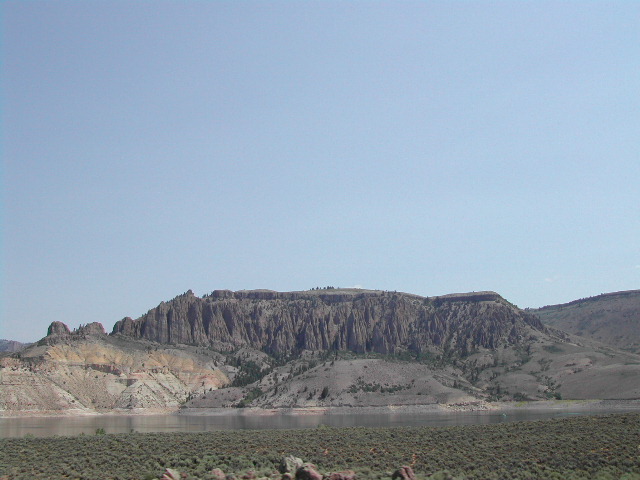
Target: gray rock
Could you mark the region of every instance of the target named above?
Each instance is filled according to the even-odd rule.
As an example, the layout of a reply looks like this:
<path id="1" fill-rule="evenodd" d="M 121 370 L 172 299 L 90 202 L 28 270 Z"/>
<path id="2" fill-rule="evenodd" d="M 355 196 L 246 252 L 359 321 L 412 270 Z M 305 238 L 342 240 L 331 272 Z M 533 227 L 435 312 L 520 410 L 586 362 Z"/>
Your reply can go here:
<path id="1" fill-rule="evenodd" d="M 297 471 L 303 464 L 303 461 L 299 458 L 292 456 L 288 456 L 281 459 L 278 469 L 281 474 L 286 474 L 288 473 L 294 475 Z"/>
<path id="2" fill-rule="evenodd" d="M 71 331 L 67 325 L 63 323 L 58 321 L 53 321 L 50 325 L 47 332 L 47 336 L 60 335 L 70 335 Z"/>
<path id="3" fill-rule="evenodd" d="M 324 480 L 355 480 L 357 475 L 356 474 L 353 470 L 344 470 L 346 471 L 335 472 L 328 474 L 330 475 L 325 476 Z"/>
<path id="4" fill-rule="evenodd" d="M 97 322 L 93 322 L 86 325 L 80 327 L 73 332 L 74 334 L 83 335 L 106 335 L 105 329 L 101 323 Z"/>
<path id="5" fill-rule="evenodd" d="M 313 464 L 309 463 L 305 463 L 297 469 L 295 477 L 296 480 L 323 480 L 323 476 L 317 471 L 317 467 Z"/>
<path id="6" fill-rule="evenodd" d="M 190 291 L 158 306 L 136 320 L 126 318 L 116 323 L 112 333 L 168 344 L 209 345 L 219 342 L 236 347 L 248 347 L 271 353 L 288 353 L 305 350 L 348 350 L 361 353 L 370 351 L 386 354 L 408 351 L 423 352 L 434 346 L 439 347 L 446 341 L 463 352 L 479 347 L 492 349 L 505 344 L 517 343 L 530 336 L 531 330 L 546 331 L 538 318 L 513 306 L 493 292 L 451 295 L 429 298 L 406 294 L 376 291 L 336 290 L 331 293 L 305 292 L 243 291 L 239 292 L 217 291 L 200 299 Z"/>
<path id="7" fill-rule="evenodd" d="M 403 480 L 415 480 L 415 474 L 411 466 L 403 466 L 394 472 L 392 476 L 392 480 L 400 479 Z"/>

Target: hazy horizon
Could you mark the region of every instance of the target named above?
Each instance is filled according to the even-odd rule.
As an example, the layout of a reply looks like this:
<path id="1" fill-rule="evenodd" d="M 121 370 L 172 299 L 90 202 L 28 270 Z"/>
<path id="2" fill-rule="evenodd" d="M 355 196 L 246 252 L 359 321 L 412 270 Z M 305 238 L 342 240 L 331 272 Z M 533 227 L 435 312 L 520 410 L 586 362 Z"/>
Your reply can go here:
<path id="1" fill-rule="evenodd" d="M 640 289 L 640 128 L 640 2 L 154 2 L 6 1 L 1 4 L 2 169 L 0 338 L 29 342 L 41 338 L 52 320 L 74 327 L 96 321 L 108 328 L 125 316 L 135 317 L 191 288 L 199 296 L 216 289 L 303 290 L 324 285 L 400 291 L 426 296 L 491 289 L 521 308 L 557 304 L 604 293 Z"/>

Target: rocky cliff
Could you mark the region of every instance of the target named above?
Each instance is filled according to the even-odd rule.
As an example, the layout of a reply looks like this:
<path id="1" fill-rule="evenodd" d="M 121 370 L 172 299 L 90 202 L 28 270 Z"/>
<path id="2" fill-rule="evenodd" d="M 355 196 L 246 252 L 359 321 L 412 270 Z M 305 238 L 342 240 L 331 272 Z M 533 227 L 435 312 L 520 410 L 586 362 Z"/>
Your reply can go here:
<path id="1" fill-rule="evenodd" d="M 248 347 L 272 354 L 289 354 L 305 350 L 318 351 L 330 350 L 390 354 L 406 351 L 422 353 L 434 350 L 456 349 L 464 354 L 476 348 L 492 349 L 504 345 L 518 344 L 535 332 L 544 332 L 545 328 L 538 318 L 514 307 L 494 292 L 485 292 L 428 297 L 392 292 L 337 289 L 284 293 L 264 290 L 235 292 L 220 290 L 200 298 L 189 291 L 168 302 L 163 302 L 138 319 L 125 318 L 114 325 L 113 333 L 165 344 Z"/>
<path id="2" fill-rule="evenodd" d="M 429 297 L 394 292 L 345 289 L 327 289 L 301 292 L 243 291 L 218 290 L 201 298 L 189 291 L 161 304 L 136 320 L 126 318 L 118 322 L 109 336 L 100 324 L 93 323 L 71 330 L 61 322 L 52 323 L 45 338 L 17 353 L 0 355 L 0 415 L 107 412 L 115 410 L 168 411 L 230 407 L 290 408 L 444 404 L 469 406 L 488 400 L 581 399 L 640 399 L 640 356 L 544 326 L 536 315 L 520 310 L 492 291 Z"/>
<path id="3" fill-rule="evenodd" d="M 67 325 L 59 321 L 54 321 L 49 325 L 45 342 L 54 343 L 63 340 L 79 340 L 84 339 L 90 336 L 102 336 L 107 334 L 102 324 L 97 322 L 93 322 L 85 325 L 80 325 L 78 328 L 71 331 Z"/>

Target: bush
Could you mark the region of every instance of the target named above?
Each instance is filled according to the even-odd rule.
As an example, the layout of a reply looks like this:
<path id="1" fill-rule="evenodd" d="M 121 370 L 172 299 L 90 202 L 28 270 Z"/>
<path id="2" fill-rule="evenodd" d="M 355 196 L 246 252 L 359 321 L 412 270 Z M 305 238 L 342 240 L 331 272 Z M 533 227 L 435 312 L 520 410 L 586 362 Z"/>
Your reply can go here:
<path id="1" fill-rule="evenodd" d="M 339 428 L 320 428 L 309 430 L 222 431 L 195 433 L 112 434 L 97 436 L 0 439 L 0 476 L 17 480 L 72 478 L 89 480 L 108 477 L 126 480 L 161 477 L 165 467 L 174 468 L 194 479 L 211 480 L 208 472 L 217 467 L 239 479 L 250 469 L 267 478 L 275 470 L 282 455 L 291 454 L 317 466 L 319 472 L 334 472 L 353 469 L 359 480 L 390 480 L 393 471 L 403 465 L 411 465 L 419 478 L 511 479 L 520 480 L 535 478 L 554 479 L 640 479 L 640 460 L 638 456 L 638 433 L 640 429 L 640 412 L 626 414 L 583 416 L 551 420 L 449 427 Z"/>

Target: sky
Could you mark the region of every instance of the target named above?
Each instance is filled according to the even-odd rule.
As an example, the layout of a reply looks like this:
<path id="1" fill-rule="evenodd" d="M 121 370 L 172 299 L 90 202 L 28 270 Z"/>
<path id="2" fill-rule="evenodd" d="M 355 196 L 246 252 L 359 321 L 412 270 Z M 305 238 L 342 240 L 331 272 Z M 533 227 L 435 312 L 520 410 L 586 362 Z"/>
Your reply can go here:
<path id="1" fill-rule="evenodd" d="M 49 323 L 60 320 L 73 328 L 97 320 L 108 330 L 123 316 L 135 317 L 191 288 L 199 296 L 217 289 L 304 290 L 319 286 L 396 290 L 427 296 L 491 289 L 522 308 L 561 303 L 602 293 L 640 288 L 640 2 L 519 2 L 373 2 L 116 1 L 4 1 L 1 5 L 1 281 L 0 338 L 31 342 L 44 336 Z"/>

